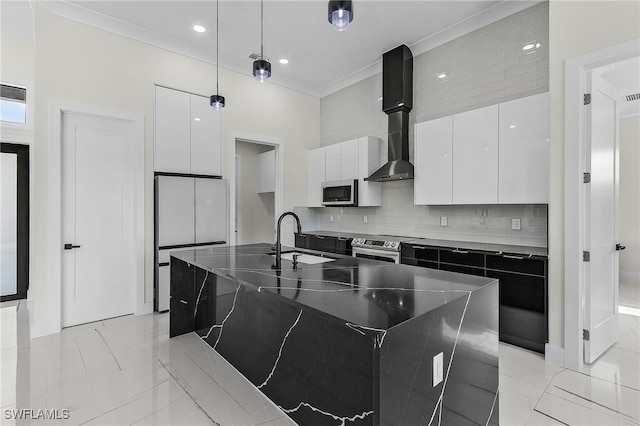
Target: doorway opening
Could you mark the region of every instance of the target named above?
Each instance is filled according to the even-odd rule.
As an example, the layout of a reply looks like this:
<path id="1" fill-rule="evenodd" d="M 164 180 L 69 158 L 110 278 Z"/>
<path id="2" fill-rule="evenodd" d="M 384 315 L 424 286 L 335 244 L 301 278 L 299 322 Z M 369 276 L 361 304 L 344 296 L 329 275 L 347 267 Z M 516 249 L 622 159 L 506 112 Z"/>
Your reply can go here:
<path id="1" fill-rule="evenodd" d="M 594 207 L 605 208 L 603 204 L 589 207 L 589 193 L 595 185 L 589 183 L 592 177 L 584 174 L 593 172 L 584 166 L 590 166 L 586 159 L 591 155 L 591 162 L 600 160 L 599 154 L 592 151 L 587 142 L 588 132 L 599 127 L 589 128 L 588 118 L 592 100 L 582 95 L 589 94 L 589 83 L 594 75 L 600 78 L 623 66 L 625 62 L 640 57 L 640 40 L 636 39 L 568 60 L 565 69 L 565 238 L 564 357 L 564 366 L 578 370 L 582 369 L 586 360 L 584 350 L 596 344 L 585 318 L 602 316 L 604 308 L 611 311 L 611 315 L 618 316 L 618 257 L 622 258 L 621 246 L 629 247 L 631 238 L 639 238 L 637 230 L 625 229 L 622 210 L 632 211 L 627 199 L 610 206 L 615 212 L 615 226 L 605 227 L 612 230 L 618 229 L 621 240 L 612 245 L 611 250 L 615 259 L 615 279 L 588 280 L 593 261 L 590 257 L 590 244 L 594 228 L 587 233 L 587 221 Z M 614 302 L 590 307 L 584 304 L 592 295 L 590 287 L 596 284 L 607 288 L 607 292 L 614 295 Z M 615 173 L 612 179 L 621 178 L 611 187 L 624 191 L 625 186 L 633 186 L 638 196 L 638 181 L 628 183 L 624 168 L 616 157 Z M 621 113 L 615 121 L 615 137 L 620 140 L 627 114 Z M 625 96 L 617 96 L 616 101 L 616 113 L 621 112 L 627 100 Z M 613 81 L 608 85 L 615 85 L 622 95 L 626 95 L 624 87 Z M 640 158 L 630 159 L 636 169 Z M 634 220 L 637 224 L 638 213 L 636 209 Z M 624 155 L 621 148 L 620 158 Z M 616 237 L 608 235 L 610 240 Z M 625 267 L 622 261 L 621 269 Z"/>
<path id="2" fill-rule="evenodd" d="M 283 147 L 281 139 L 265 136 L 231 132 L 231 147 L 229 156 L 230 174 L 230 229 L 229 244 L 232 245 L 275 242 L 276 219 L 282 212 L 283 160 Z"/>
<path id="3" fill-rule="evenodd" d="M 2 244 L 0 248 L 0 302 L 22 299 L 26 299 L 29 285 L 29 146 L 9 143 L 1 143 L 0 168 L 1 182 L 0 199 L 0 216 L 1 228 L 0 233 Z"/>

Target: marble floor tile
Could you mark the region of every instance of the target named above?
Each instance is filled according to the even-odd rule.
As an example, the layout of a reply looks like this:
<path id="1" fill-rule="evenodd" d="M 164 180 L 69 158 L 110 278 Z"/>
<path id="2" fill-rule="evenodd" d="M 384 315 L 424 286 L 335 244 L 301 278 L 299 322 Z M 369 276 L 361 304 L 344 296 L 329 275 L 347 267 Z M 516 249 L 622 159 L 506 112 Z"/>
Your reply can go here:
<path id="1" fill-rule="evenodd" d="M 165 425 L 211 424 L 252 426 L 263 425 L 292 425 L 296 424 L 194 333 L 168 339 L 169 314 L 153 314 L 136 317 L 131 315 L 63 329 L 60 333 L 29 340 L 27 303 L 0 306 L 0 404 L 3 409 L 69 409 L 70 418 L 54 424 L 118 425 L 122 424 Z M 500 425 L 602 425 L 607 424 L 640 425 L 640 344 L 640 317 L 620 315 L 619 341 L 592 365 L 585 365 L 581 372 L 571 371 L 545 361 L 542 355 L 501 343 L 499 351 L 500 379 Z M 52 424 L 51 421 L 17 421 L 2 418 L 0 424 Z"/>

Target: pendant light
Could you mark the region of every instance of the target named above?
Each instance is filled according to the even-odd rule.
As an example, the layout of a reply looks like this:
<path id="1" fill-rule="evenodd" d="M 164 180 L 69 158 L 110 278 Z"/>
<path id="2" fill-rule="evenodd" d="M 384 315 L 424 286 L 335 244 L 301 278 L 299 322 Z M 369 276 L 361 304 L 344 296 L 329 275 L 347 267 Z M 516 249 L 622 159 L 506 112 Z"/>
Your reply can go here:
<path id="1" fill-rule="evenodd" d="M 271 76 L 271 65 L 269 61 L 264 59 L 263 44 L 263 37 L 264 17 L 263 8 L 264 0 L 261 0 L 261 47 L 260 58 L 253 62 L 253 76 L 260 80 L 262 82 Z"/>
<path id="2" fill-rule="evenodd" d="M 330 0 L 328 6 L 328 21 L 336 31 L 343 31 L 347 29 L 354 17 L 352 0 Z"/>
<path id="3" fill-rule="evenodd" d="M 219 95 L 218 85 L 219 75 L 219 0 L 216 0 L 216 94 L 210 97 L 210 105 L 217 110 L 219 110 L 225 106 L 225 100 L 224 96 Z"/>

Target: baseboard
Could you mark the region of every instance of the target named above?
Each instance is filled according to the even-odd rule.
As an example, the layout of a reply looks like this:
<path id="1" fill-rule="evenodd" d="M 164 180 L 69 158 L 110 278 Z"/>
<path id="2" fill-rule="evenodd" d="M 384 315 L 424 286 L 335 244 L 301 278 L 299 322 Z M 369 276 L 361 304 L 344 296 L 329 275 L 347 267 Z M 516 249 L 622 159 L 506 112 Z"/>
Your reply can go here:
<path id="1" fill-rule="evenodd" d="M 545 346 L 545 361 L 564 366 L 565 362 L 564 349 L 547 343 Z"/>
<path id="2" fill-rule="evenodd" d="M 150 314 L 148 313 L 153 313 L 153 302 L 149 302 L 151 303 L 144 303 L 140 305 L 135 309 L 134 314 L 135 316 Z"/>
<path id="3" fill-rule="evenodd" d="M 50 322 L 42 322 L 44 323 L 30 324 L 30 337 L 31 339 L 53 334 L 60 332 L 60 329 Z"/>
<path id="4" fill-rule="evenodd" d="M 627 282 L 640 283 L 640 272 L 620 271 L 619 274 L 619 280 Z"/>

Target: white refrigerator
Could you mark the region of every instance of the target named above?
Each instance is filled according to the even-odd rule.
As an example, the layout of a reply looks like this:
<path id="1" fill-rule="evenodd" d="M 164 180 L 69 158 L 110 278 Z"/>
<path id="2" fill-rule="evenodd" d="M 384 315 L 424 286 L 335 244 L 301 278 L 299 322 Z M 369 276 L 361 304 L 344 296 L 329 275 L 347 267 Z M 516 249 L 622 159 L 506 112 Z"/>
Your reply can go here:
<path id="1" fill-rule="evenodd" d="M 169 264 L 170 252 L 216 245 L 225 244 L 227 239 L 227 193 L 225 180 L 213 177 L 198 177 L 156 173 L 155 182 L 155 270 L 155 309 L 160 312 L 169 310 L 169 291 L 170 271 Z"/>

